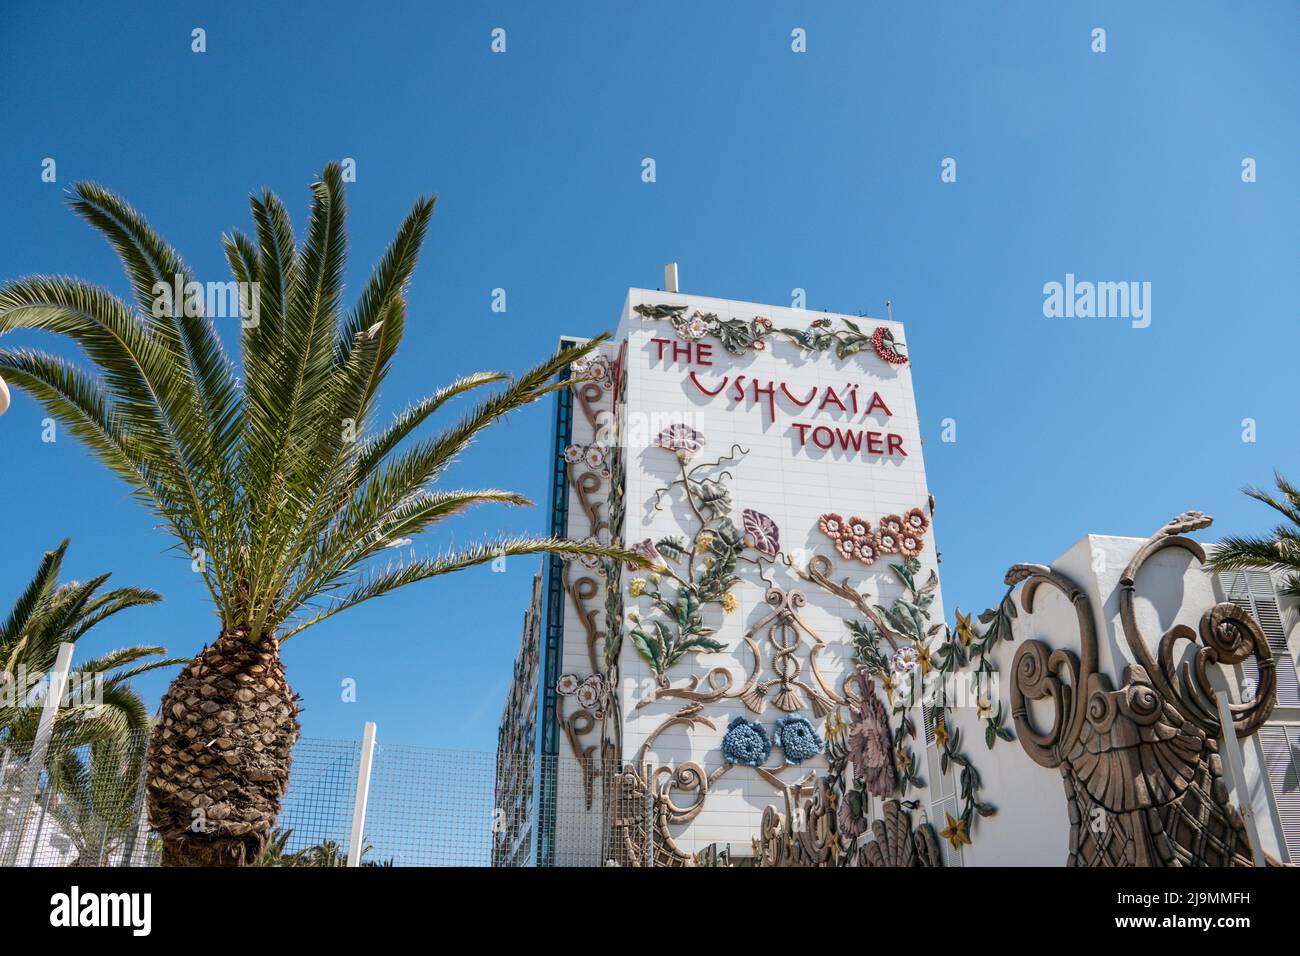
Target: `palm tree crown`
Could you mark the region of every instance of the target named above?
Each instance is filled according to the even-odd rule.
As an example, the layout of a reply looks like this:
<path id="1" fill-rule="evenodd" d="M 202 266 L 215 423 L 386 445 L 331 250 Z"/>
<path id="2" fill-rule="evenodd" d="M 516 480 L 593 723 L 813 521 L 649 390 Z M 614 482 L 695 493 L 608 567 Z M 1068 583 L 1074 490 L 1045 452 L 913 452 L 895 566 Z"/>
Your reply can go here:
<path id="1" fill-rule="evenodd" d="M 57 548 L 45 554 L 31 582 L 22 591 L 0 629 L 0 747 L 22 751 L 34 738 L 44 699 L 40 684 L 53 668 L 60 643 L 76 643 L 100 622 L 126 609 L 160 602 L 157 592 L 131 586 L 101 592 L 110 575 L 105 573 L 85 582 L 58 583 L 68 543 L 65 539 Z M 149 712 L 128 681 L 143 672 L 186 662 L 177 660 L 145 660 L 165 652 L 163 647 L 135 646 L 116 650 L 76 665 L 76 674 L 88 687 L 57 713 L 50 752 L 67 752 L 84 744 L 115 743 L 128 734 L 141 734 L 149 728 Z"/>
<path id="2" fill-rule="evenodd" d="M 1286 519 L 1264 536 L 1228 536 L 1210 550 L 1209 568 L 1221 572 L 1259 570 L 1271 572 L 1281 577 L 1281 594 L 1300 599 L 1300 490 L 1278 473 L 1274 478 L 1280 497 L 1262 489 L 1248 488 L 1244 493 L 1280 513 Z"/>
<path id="3" fill-rule="evenodd" d="M 341 289 L 346 251 L 341 168 L 332 163 L 314 187 L 307 237 L 299 248 L 283 203 L 269 191 L 250 200 L 257 241 L 237 231 L 224 238 L 227 261 L 242 292 L 242 384 L 199 300 L 168 293 L 194 279 L 180 258 L 126 202 L 95 184 L 77 184 L 71 207 L 105 235 L 126 266 L 139 312 L 101 288 L 70 278 L 25 278 L 0 286 L 0 334 L 27 327 L 61 333 L 75 341 L 99 369 L 98 379 L 55 355 L 28 349 L 0 349 L 0 374 L 38 398 L 165 521 L 201 571 L 225 630 L 255 641 L 267 634 L 289 637 L 325 617 L 413 582 L 516 553 L 621 553 L 554 539 L 514 538 L 358 573 L 356 569 L 397 542 L 477 503 L 529 504 L 522 495 L 502 490 L 434 490 L 433 485 L 483 428 L 558 387 L 550 379 L 599 340 L 549 359 L 512 380 L 498 371 L 466 375 L 406 408 L 382 428 L 369 431 L 381 385 L 404 332 L 406 290 L 435 202 L 418 200 L 352 309 L 344 312 Z M 505 386 L 437 436 L 400 448 L 422 423 L 456 396 L 504 381 Z"/>
<path id="4" fill-rule="evenodd" d="M 0 373 L 41 401 L 167 524 L 206 583 L 220 620 L 220 633 L 169 686 L 150 743 L 147 772 L 150 819 L 162 837 L 164 864 L 240 865 L 257 859 L 266 846 L 288 783 L 292 751 L 298 737 L 297 700 L 284 676 L 279 643 L 327 617 L 405 585 L 506 556 L 544 552 L 646 563 L 622 548 L 550 538 L 513 538 L 384 565 L 373 561 L 392 545 L 478 503 L 529 504 L 521 494 L 502 490 L 444 490 L 435 486 L 451 464 L 487 426 L 567 383 L 553 381 L 567 364 L 596 348 L 604 337 L 565 351 L 512 379 L 500 372 L 478 372 L 456 380 L 372 429 L 378 395 L 405 328 L 406 290 L 433 208 L 432 199 L 417 200 L 351 310 L 344 310 L 345 214 L 341 169 L 332 163 L 312 189 L 311 213 L 304 240 L 298 245 L 284 205 L 269 191 L 251 200 L 256 239 L 237 232 L 225 238 L 226 257 L 240 293 L 242 382 L 235 374 L 191 274 L 179 257 L 122 199 L 93 184 L 77 184 L 71 207 L 107 237 L 126 267 L 137 309 L 91 284 L 68 278 L 27 277 L 0 286 L 0 335 L 20 329 L 48 330 L 71 338 L 97 367 L 95 376 L 54 355 L 28 349 L 0 349 Z M 455 397 L 498 383 L 503 386 L 433 437 L 413 438 L 420 426 Z"/>

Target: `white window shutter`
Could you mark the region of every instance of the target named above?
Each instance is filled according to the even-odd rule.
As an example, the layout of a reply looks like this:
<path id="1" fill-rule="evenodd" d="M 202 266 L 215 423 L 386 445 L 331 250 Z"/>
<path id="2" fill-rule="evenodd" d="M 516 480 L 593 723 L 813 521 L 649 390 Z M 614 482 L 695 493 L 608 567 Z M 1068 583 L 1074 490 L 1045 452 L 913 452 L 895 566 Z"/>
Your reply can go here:
<path id="1" fill-rule="evenodd" d="M 936 710 L 922 704 L 925 748 L 928 772 L 927 781 L 930 799 L 927 816 L 937 835 L 947 826 L 947 816 L 957 818 L 960 813 L 960 803 L 957 792 L 956 780 L 951 764 L 946 773 L 940 771 L 940 749 L 937 744 L 936 731 Z M 940 836 L 939 841 L 945 867 L 960 867 L 965 865 L 961 848 L 954 849 Z"/>
<path id="2" fill-rule="evenodd" d="M 1270 574 L 1260 571 L 1219 572 L 1220 583 L 1228 600 L 1251 613 L 1263 630 L 1276 663 L 1277 687 L 1277 702 L 1279 707 L 1300 707 L 1300 680 L 1297 676 L 1295 661 L 1288 648 L 1285 626 Z M 1245 676 L 1254 683 L 1258 678 L 1258 668 L 1250 658 L 1242 665 Z"/>
<path id="3" fill-rule="evenodd" d="M 1282 832 L 1281 836 L 1291 863 L 1300 862 L 1300 727 L 1277 724 L 1267 724 L 1258 731 L 1258 737 L 1263 750 L 1265 767 L 1275 802 Z"/>

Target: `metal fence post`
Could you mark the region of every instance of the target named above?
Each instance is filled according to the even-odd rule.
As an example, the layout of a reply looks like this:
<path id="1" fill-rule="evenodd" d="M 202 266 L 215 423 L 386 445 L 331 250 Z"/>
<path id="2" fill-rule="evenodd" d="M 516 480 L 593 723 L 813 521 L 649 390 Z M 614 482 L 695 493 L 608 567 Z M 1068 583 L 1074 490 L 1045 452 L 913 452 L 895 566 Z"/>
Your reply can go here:
<path id="1" fill-rule="evenodd" d="M 372 722 L 365 722 L 356 784 L 351 831 L 347 860 L 347 867 L 359 867 L 363 848 L 364 829 L 376 732 L 376 724 Z"/>
<path id="2" fill-rule="evenodd" d="M 67 686 L 74 644 L 65 642 L 60 644 L 54 666 L 49 675 L 49 686 L 31 749 L 12 803 L 15 819 L 15 827 L 0 859 L 0 866 L 15 866 L 20 852 L 32 803 L 34 799 L 52 735 L 55 718 Z"/>

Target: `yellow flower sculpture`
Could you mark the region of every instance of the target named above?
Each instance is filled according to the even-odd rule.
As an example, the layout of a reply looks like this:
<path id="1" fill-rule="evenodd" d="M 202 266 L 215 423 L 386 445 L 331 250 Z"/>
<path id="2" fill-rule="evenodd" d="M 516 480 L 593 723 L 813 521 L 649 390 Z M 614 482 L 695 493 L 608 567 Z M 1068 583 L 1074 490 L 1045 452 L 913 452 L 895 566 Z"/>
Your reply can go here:
<path id="1" fill-rule="evenodd" d="M 957 626 L 957 638 L 963 647 L 969 647 L 976 638 L 970 614 L 963 616 L 958 609 L 956 612 Z"/>
<path id="2" fill-rule="evenodd" d="M 646 591 L 647 581 L 643 578 L 635 578 L 631 580 L 629 587 L 629 592 L 632 598 L 640 597 Z"/>
<path id="3" fill-rule="evenodd" d="M 963 845 L 972 845 L 966 830 L 966 823 L 964 819 L 954 819 L 951 815 L 945 814 L 948 825 L 941 833 L 942 837 L 948 841 L 954 850 Z"/>
<path id="4" fill-rule="evenodd" d="M 723 595 L 721 601 L 722 607 L 725 613 L 731 613 L 735 611 L 738 605 L 736 599 L 732 593 L 728 592 Z"/>

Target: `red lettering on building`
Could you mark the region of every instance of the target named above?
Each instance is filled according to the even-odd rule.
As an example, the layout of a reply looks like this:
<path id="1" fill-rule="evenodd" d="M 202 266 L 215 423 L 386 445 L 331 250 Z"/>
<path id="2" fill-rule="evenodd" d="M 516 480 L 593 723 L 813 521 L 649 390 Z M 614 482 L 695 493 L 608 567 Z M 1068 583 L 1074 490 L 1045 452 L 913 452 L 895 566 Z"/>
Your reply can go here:
<path id="1" fill-rule="evenodd" d="M 848 410 L 840 399 L 833 388 L 828 386 L 825 393 L 822 401 L 818 408 L 819 412 L 825 410 L 828 403 L 833 403 L 843 412 Z"/>
<path id="2" fill-rule="evenodd" d="M 704 394 L 710 397 L 714 397 L 723 391 L 726 387 L 729 381 L 729 376 L 724 376 L 721 385 L 716 389 L 711 391 L 704 386 L 699 380 L 696 372 L 692 371 L 688 376 L 691 382 Z"/>

